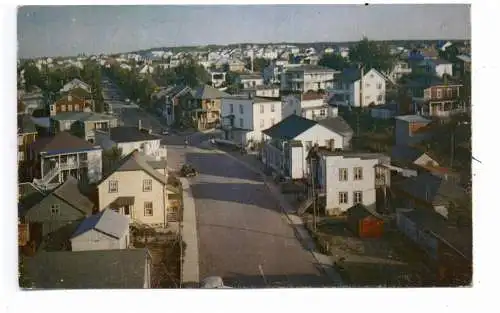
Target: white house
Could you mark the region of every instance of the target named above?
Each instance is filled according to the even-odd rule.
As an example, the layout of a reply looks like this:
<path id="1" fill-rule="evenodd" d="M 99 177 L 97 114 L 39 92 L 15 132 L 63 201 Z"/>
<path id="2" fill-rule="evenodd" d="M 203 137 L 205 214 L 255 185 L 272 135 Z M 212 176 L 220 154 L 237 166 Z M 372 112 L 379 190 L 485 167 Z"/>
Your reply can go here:
<path id="1" fill-rule="evenodd" d="M 239 77 L 239 83 L 242 84 L 244 89 L 247 88 L 253 88 L 259 86 L 264 85 L 264 79 L 261 74 L 253 73 L 251 74 L 241 74 Z"/>
<path id="2" fill-rule="evenodd" d="M 394 83 L 396 83 L 402 76 L 410 74 L 412 72 L 412 68 L 409 66 L 408 62 L 401 60 L 399 60 L 395 62 L 395 63 L 392 70 L 388 73 L 387 72 L 387 77 Z"/>
<path id="3" fill-rule="evenodd" d="M 111 128 L 106 131 L 96 131 L 95 135 L 96 141 L 105 151 L 111 149 L 115 146 L 121 150 L 123 155 L 127 155 L 133 151 L 137 150 L 149 156 L 159 160 L 167 158 L 167 151 L 166 146 L 160 144 L 161 137 L 156 135 L 151 134 L 149 130 L 145 130 L 141 126 L 137 127 L 129 126 L 120 126 L 118 127 Z"/>
<path id="4" fill-rule="evenodd" d="M 329 68 L 313 65 L 300 65 L 298 66 L 289 66 L 282 72 L 281 79 L 281 90 L 285 91 L 299 91 L 303 93 L 310 91 L 326 90 L 327 89 L 333 87 L 334 75 L 338 72 Z"/>
<path id="5" fill-rule="evenodd" d="M 144 224 L 154 227 L 165 227 L 170 222 L 177 221 L 177 213 L 176 208 L 172 206 L 170 201 L 179 191 L 168 183 L 168 174 L 166 162 L 153 160 L 136 150 L 134 151 L 121 159 L 113 171 L 109 173 L 97 184 L 98 202 L 98 207 L 100 211 L 107 209 L 111 209 L 128 217 L 132 223 Z"/>
<path id="6" fill-rule="evenodd" d="M 58 185 L 66 180 L 68 176 L 72 176 L 85 183 L 93 183 L 101 179 L 102 175 L 102 148 L 89 142 L 84 139 L 74 136 L 67 132 L 61 132 L 52 137 L 39 137 L 29 148 L 29 160 L 36 164 L 34 169 L 35 175 L 34 184 L 41 189 L 50 189 Z"/>
<path id="7" fill-rule="evenodd" d="M 80 224 L 70 239 L 72 251 L 105 250 L 122 249 L 128 249 L 130 244 L 129 219 L 127 217 L 112 210 L 103 210 L 103 211 L 85 218 Z"/>
<path id="8" fill-rule="evenodd" d="M 139 71 L 139 74 L 142 75 L 153 74 L 154 72 L 154 67 L 148 64 L 144 65 Z"/>
<path id="9" fill-rule="evenodd" d="M 60 92 L 63 93 L 67 92 L 73 89 L 80 88 L 81 88 L 88 92 L 89 94 L 91 91 L 91 86 L 88 84 L 76 78 L 71 81 L 67 83 L 61 88 Z"/>
<path id="10" fill-rule="evenodd" d="M 123 64 L 120 64 L 120 68 L 126 70 L 131 71 L 132 69 L 133 68 L 129 65 L 125 63 L 121 63 Z"/>
<path id="11" fill-rule="evenodd" d="M 431 74 L 435 75 L 438 77 L 442 78 L 444 74 L 446 74 L 452 76 L 453 74 L 453 65 L 451 62 L 444 60 L 436 59 L 438 60 L 424 60 L 419 63 L 418 66 L 421 69 L 425 72 Z"/>
<path id="12" fill-rule="evenodd" d="M 323 93 L 311 92 L 304 94 L 292 94 L 282 97 L 282 113 L 283 119 L 293 114 L 299 115 L 307 119 L 316 120 L 332 117 L 336 117 L 338 114 L 338 108 L 328 105 L 325 101 L 325 96 Z"/>
<path id="13" fill-rule="evenodd" d="M 359 203 L 363 204 L 369 210 L 375 211 L 377 204 L 377 197 L 376 188 L 381 187 L 390 186 L 390 170 L 384 167 L 390 164 L 390 158 L 382 154 L 371 153 L 337 152 L 316 147 L 311 150 L 308 158 L 309 164 L 313 170 L 316 186 L 318 191 L 318 195 L 326 198 L 326 212 L 332 214 L 337 214 L 345 212 L 350 208 Z"/>
<path id="14" fill-rule="evenodd" d="M 335 86 L 331 91 L 335 94 L 334 98 L 337 105 L 360 107 L 366 107 L 370 105 L 380 105 L 385 103 L 386 89 L 386 77 L 375 69 L 371 69 L 363 75 L 361 70 L 351 68 L 343 71 Z"/>
<path id="15" fill-rule="evenodd" d="M 280 98 L 280 93 L 279 86 L 273 85 L 261 85 L 255 87 L 241 90 L 241 94 L 249 94 L 253 96 L 253 97 L 272 98 Z"/>
<path id="16" fill-rule="evenodd" d="M 287 177 L 294 179 L 301 179 L 307 176 L 308 170 L 306 158 L 309 151 L 315 144 L 334 150 L 349 149 L 353 132 L 350 126 L 340 117 L 329 118 L 318 121 L 310 120 L 294 114 L 292 114 L 277 124 L 262 132 L 270 138 L 264 145 L 262 153 L 262 162 L 267 166 Z"/>
<path id="17" fill-rule="evenodd" d="M 216 88 L 222 87 L 223 85 L 226 81 L 226 73 L 224 72 L 210 72 L 211 78 L 212 86 Z"/>
<path id="18" fill-rule="evenodd" d="M 250 95 L 238 95 L 234 96 L 229 96 L 221 98 L 221 116 L 224 129 L 226 133 L 226 139 L 234 141 L 245 146 L 252 142 L 261 142 L 264 138 L 262 131 L 281 121 L 282 112 L 281 111 L 281 101 L 277 99 L 254 97 Z"/>

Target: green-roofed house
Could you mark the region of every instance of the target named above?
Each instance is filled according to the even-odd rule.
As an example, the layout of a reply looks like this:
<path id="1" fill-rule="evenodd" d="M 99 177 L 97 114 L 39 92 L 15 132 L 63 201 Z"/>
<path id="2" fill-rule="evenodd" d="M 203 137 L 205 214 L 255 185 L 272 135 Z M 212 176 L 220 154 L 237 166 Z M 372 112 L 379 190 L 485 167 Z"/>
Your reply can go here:
<path id="1" fill-rule="evenodd" d="M 183 114 L 188 120 L 189 124 L 200 130 L 214 128 L 220 124 L 221 104 L 221 99 L 226 96 L 228 96 L 228 94 L 208 85 L 203 85 L 192 91 L 192 100 L 187 102 L 187 107 L 183 108 Z"/>
<path id="2" fill-rule="evenodd" d="M 347 149 L 349 149 L 353 131 L 345 121 L 339 116 L 316 121 L 292 114 L 280 122 L 262 132 L 271 139 L 264 144 L 262 155 L 262 160 L 264 164 L 280 174 L 293 179 L 302 179 L 307 177 L 309 171 L 306 159 L 309 151 L 316 144 L 320 147 L 324 147 L 333 151 Z"/>
<path id="3" fill-rule="evenodd" d="M 91 142 L 95 142 L 95 130 L 101 130 L 106 131 L 112 128 L 117 127 L 118 123 L 117 119 L 115 116 L 91 112 L 62 112 L 50 118 L 51 126 L 51 130 L 55 133 L 63 131 L 70 131 L 72 134 Z"/>

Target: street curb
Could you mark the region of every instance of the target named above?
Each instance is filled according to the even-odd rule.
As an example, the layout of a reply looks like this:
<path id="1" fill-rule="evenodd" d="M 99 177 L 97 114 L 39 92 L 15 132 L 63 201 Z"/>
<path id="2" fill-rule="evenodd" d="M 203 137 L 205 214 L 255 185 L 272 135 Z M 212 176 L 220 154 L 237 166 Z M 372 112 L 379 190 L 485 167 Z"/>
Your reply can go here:
<path id="1" fill-rule="evenodd" d="M 285 211 L 283 205 L 281 205 L 284 200 L 277 197 L 271 188 L 272 188 L 271 184 L 269 180 L 265 174 L 261 171 L 232 155 L 220 149 L 214 148 L 214 150 L 231 158 L 239 162 L 252 171 L 260 175 L 266 187 L 271 193 L 276 200 L 280 203 L 281 213 L 285 215 L 293 229 L 295 234 L 297 238 L 302 244 L 306 245 L 309 241 L 312 243 L 312 247 L 308 247 L 307 249 L 311 254 L 316 261 L 321 267 L 322 271 L 332 280 L 338 283 L 339 277 L 335 277 L 328 272 L 324 267 L 327 266 L 333 267 L 333 264 L 327 264 L 320 261 L 316 251 L 316 243 L 312 239 L 309 234 L 306 228 L 304 223 L 297 224 L 292 220 L 291 213 Z M 300 230 L 297 228 L 303 227 L 306 234 L 302 235 Z M 301 219 L 297 215 L 297 218 Z"/>
<path id="2" fill-rule="evenodd" d="M 184 256 L 181 262 L 181 287 L 193 288 L 199 285 L 199 244 L 197 230 L 197 225 L 194 199 L 192 195 L 192 191 L 188 180 L 181 177 L 180 180 L 182 184 L 183 194 L 183 219 L 180 231 L 182 239 L 186 245 Z"/>

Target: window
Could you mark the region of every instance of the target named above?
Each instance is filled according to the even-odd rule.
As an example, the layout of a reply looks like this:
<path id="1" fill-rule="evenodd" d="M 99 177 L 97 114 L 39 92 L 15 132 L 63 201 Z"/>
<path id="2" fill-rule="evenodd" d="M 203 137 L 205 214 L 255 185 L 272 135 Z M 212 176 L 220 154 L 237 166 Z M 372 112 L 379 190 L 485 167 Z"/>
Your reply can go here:
<path id="1" fill-rule="evenodd" d="M 74 109 L 75 107 L 75 111 L 79 111 L 79 105 L 77 104 L 76 103 Z"/>
<path id="2" fill-rule="evenodd" d="M 149 201 L 145 202 L 144 203 L 144 216 L 153 216 L 153 203 Z"/>
<path id="3" fill-rule="evenodd" d="M 239 106 L 239 110 L 240 114 L 244 114 L 244 111 L 243 106 L 241 103 Z"/>
<path id="4" fill-rule="evenodd" d="M 354 170 L 354 180 L 362 180 L 363 178 L 363 168 L 361 167 L 355 167 Z"/>
<path id="5" fill-rule="evenodd" d="M 275 125 L 275 120 L 273 117 L 271 120 L 271 125 Z"/>
<path id="6" fill-rule="evenodd" d="M 339 204 L 347 204 L 348 202 L 348 193 L 346 192 L 339 192 Z"/>
<path id="7" fill-rule="evenodd" d="M 382 84 L 381 83 L 377 83 L 377 89 L 380 89 L 378 90 L 382 89 Z"/>
<path id="8" fill-rule="evenodd" d="M 306 149 L 308 150 L 312 148 L 312 141 L 306 141 Z"/>
<path id="9" fill-rule="evenodd" d="M 448 96 L 450 98 L 452 95 L 452 89 L 451 88 L 447 88 L 446 91 L 447 98 Z"/>
<path id="10" fill-rule="evenodd" d="M 234 105 L 233 104 L 229 104 L 230 108 L 230 113 L 233 113 L 234 111 Z"/>
<path id="11" fill-rule="evenodd" d="M 346 168 L 340 168 L 339 171 L 339 181 L 347 181 L 348 179 L 348 169 Z"/>
<path id="12" fill-rule="evenodd" d="M 442 97 L 442 93 L 441 89 L 438 89 L 436 90 L 437 96 L 435 96 L 439 99 L 443 98 Z"/>
<path id="13" fill-rule="evenodd" d="M 143 192 L 148 192 L 152 191 L 152 180 L 150 179 L 144 179 L 143 182 Z"/>
<path id="14" fill-rule="evenodd" d="M 66 121 L 65 124 L 64 128 L 65 130 L 69 130 L 71 127 L 71 122 L 70 121 Z"/>
<path id="15" fill-rule="evenodd" d="M 353 194 L 353 204 L 363 203 L 362 202 L 362 191 L 355 191 Z"/>
<path id="16" fill-rule="evenodd" d="M 320 112 L 320 116 L 325 116 L 326 114 L 325 110 L 323 109 L 321 109 Z"/>
<path id="17" fill-rule="evenodd" d="M 377 101 L 383 101 L 383 96 L 382 95 L 378 95 L 377 97 Z"/>
<path id="18" fill-rule="evenodd" d="M 66 105 L 61 105 L 61 112 L 65 112 L 66 110 Z"/>
<path id="19" fill-rule="evenodd" d="M 260 128 L 264 128 L 265 127 L 265 123 L 264 119 L 261 119 L 260 122 Z"/>
<path id="20" fill-rule="evenodd" d="M 118 192 L 118 181 L 114 180 L 110 180 L 108 184 L 109 184 L 109 193 L 114 193 Z"/>
<path id="21" fill-rule="evenodd" d="M 261 104 L 260 107 L 260 113 L 264 113 L 264 105 Z"/>
<path id="22" fill-rule="evenodd" d="M 59 205 L 57 204 L 53 204 L 51 207 L 51 215 L 59 215 L 60 211 L 59 210 Z"/>
<path id="23" fill-rule="evenodd" d="M 73 111 L 73 106 L 72 105 L 68 105 L 68 111 Z"/>
<path id="24" fill-rule="evenodd" d="M 239 119 L 240 128 L 243 128 L 244 123 L 242 118 Z"/>
<path id="25" fill-rule="evenodd" d="M 275 112 L 275 104 L 273 103 L 271 103 L 271 112 Z"/>
<path id="26" fill-rule="evenodd" d="M 24 161 L 24 152 L 22 151 L 18 151 L 18 161 Z"/>

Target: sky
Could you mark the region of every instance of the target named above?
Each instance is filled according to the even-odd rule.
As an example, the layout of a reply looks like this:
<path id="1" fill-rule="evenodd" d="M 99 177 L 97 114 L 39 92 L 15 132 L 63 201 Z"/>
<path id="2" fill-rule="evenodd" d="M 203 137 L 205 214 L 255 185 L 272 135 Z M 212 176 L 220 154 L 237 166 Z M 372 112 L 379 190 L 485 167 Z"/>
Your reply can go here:
<path id="1" fill-rule="evenodd" d="M 165 47 L 195 45 L 241 43 L 303 42 L 328 41 L 337 42 L 358 40 L 365 36 L 373 40 L 410 39 L 470 39 L 470 5 L 458 4 L 418 4 L 358 5 L 321 5 L 197 6 L 27 6 L 19 7 L 17 25 L 18 53 L 21 58 L 48 56 L 72 56 L 82 53 L 90 54 L 126 52 L 157 47 Z"/>

